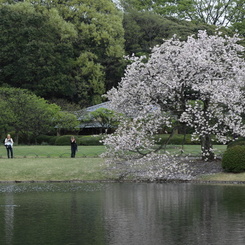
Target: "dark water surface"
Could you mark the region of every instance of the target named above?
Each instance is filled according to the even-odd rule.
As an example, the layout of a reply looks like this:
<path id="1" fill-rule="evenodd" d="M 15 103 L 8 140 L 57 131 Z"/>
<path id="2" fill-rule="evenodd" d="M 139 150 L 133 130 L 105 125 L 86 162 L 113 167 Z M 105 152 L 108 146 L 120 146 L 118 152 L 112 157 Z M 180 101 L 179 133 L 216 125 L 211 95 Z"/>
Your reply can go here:
<path id="1" fill-rule="evenodd" d="M 0 245 L 7 245 L 17 244 L 26 245 L 134 245 L 245 245 L 245 185 L 213 185 L 182 183 L 175 184 L 171 183 L 158 184 L 154 183 L 76 183 L 40 184 L 33 183 L 29 184 L 0 184 Z"/>

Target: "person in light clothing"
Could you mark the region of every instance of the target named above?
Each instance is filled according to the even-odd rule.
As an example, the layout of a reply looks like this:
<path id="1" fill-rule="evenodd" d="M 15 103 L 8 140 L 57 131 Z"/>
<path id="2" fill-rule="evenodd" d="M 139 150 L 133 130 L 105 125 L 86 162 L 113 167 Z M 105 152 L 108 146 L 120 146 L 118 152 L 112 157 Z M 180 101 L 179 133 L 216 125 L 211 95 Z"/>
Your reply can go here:
<path id="1" fill-rule="evenodd" d="M 14 145 L 13 139 L 12 139 L 10 134 L 9 133 L 5 139 L 4 144 L 7 150 L 7 155 L 9 159 L 10 157 L 13 158 L 13 143 Z"/>

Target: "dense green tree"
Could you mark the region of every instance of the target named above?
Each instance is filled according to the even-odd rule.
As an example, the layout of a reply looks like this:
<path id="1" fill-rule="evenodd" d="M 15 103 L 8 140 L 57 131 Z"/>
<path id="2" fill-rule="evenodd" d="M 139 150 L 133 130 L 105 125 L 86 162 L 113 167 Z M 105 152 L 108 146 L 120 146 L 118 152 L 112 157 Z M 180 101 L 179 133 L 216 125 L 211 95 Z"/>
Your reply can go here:
<path id="1" fill-rule="evenodd" d="M 113 86 L 116 86 L 123 73 L 123 65 L 124 45 L 122 21 L 122 14 L 118 11 L 113 3 L 109 0 L 100 1 L 96 0 L 90 1 L 86 0 L 66 1 L 59 0 L 53 1 L 49 0 L 45 1 L 36 0 L 30 1 L 13 1 L 1 0 L 0 11 L 0 85 L 17 87 L 29 89 L 33 91 L 38 95 L 48 98 L 60 98 L 67 99 L 71 102 L 79 103 L 83 107 L 101 102 L 101 96 L 105 91 Z"/>
<path id="2" fill-rule="evenodd" d="M 85 123 L 91 123 L 91 122 L 100 124 L 102 132 L 107 132 L 109 129 L 114 128 L 118 125 L 118 120 L 116 119 L 116 115 L 115 111 L 105 108 L 99 108 L 94 111 L 88 113 L 84 115 L 83 116 L 81 122 Z"/>
<path id="3" fill-rule="evenodd" d="M 234 14 L 236 17 L 234 23 L 232 25 L 232 29 L 236 32 L 240 34 L 244 39 L 245 35 L 245 2 L 242 0 L 241 1 L 240 5 L 241 7 L 241 11 L 235 12 Z M 245 42 L 243 39 L 243 43 L 245 47 Z"/>
<path id="4" fill-rule="evenodd" d="M 32 90 L 38 95 L 46 97 L 57 97 L 61 96 L 68 97 L 72 97 L 76 91 L 73 85 L 71 77 L 69 73 L 73 66 L 71 60 L 73 56 L 73 48 L 69 40 L 76 37 L 76 32 L 72 24 L 66 23 L 55 9 L 47 10 L 43 8 L 38 11 L 30 4 L 25 2 L 11 5 L 1 5 L 0 10 L 0 85 L 5 86 L 19 87 Z"/>
<path id="5" fill-rule="evenodd" d="M 15 88 L 0 88 L 0 122 L 1 126 L 7 129 L 11 128 L 14 130 L 16 137 L 15 141 L 18 143 L 18 137 L 20 134 L 24 135 L 29 139 L 31 137 L 35 137 L 41 134 L 47 133 L 51 130 L 53 130 L 57 123 L 63 116 L 60 111 L 60 107 L 54 104 L 50 104 L 45 100 L 26 90 Z M 72 115 L 71 117 L 72 121 L 73 119 Z M 67 117 L 67 115 L 64 116 Z"/>
<path id="6" fill-rule="evenodd" d="M 125 43 L 125 49 L 127 53 L 131 55 L 133 53 L 137 55 L 148 54 L 151 52 L 151 48 L 158 44 L 162 44 L 164 39 L 169 39 L 175 34 L 182 40 L 186 40 L 187 36 L 194 34 L 199 30 L 207 30 L 208 34 L 213 34 L 215 31 L 215 26 L 208 25 L 204 24 L 198 24 L 188 21 L 181 21 L 174 18 L 166 18 L 162 16 L 151 11 L 142 12 L 131 10 L 124 14 Z"/>
<path id="7" fill-rule="evenodd" d="M 123 15 L 115 6 L 113 2 L 109 0 L 49 0 L 45 1 L 35 0 L 30 2 L 40 5 L 42 4 L 49 8 L 56 8 L 64 19 L 68 22 L 74 24 L 78 33 L 77 39 L 74 43 L 75 56 L 75 60 L 74 64 L 76 69 L 73 70 L 73 75 L 75 79 L 76 87 L 79 96 L 77 99 L 83 106 L 87 105 L 96 104 L 101 102 L 101 96 L 105 91 L 113 86 L 116 86 L 123 73 L 124 38 L 124 30 L 122 24 Z"/>
<path id="8" fill-rule="evenodd" d="M 55 98 L 51 100 L 48 101 L 51 103 L 53 103 L 57 105 L 61 108 L 62 111 L 68 111 L 70 112 L 77 111 L 81 109 L 79 105 L 75 103 L 72 103 L 64 99 L 60 98 Z"/>
<path id="9" fill-rule="evenodd" d="M 61 129 L 66 129 L 74 131 L 76 130 L 79 131 L 79 123 L 80 123 L 75 115 L 66 111 L 59 111 L 56 116 L 55 119 L 55 128 L 57 129 L 57 133 L 59 136 Z"/>
<path id="10" fill-rule="evenodd" d="M 228 26 L 241 20 L 241 17 L 244 17 L 244 12 L 245 4 L 244 0 L 153 0 L 121 0 L 121 5 L 124 10 L 133 9 L 140 11 L 153 11 L 164 16 L 168 16 L 177 18 L 183 20 L 189 20 L 219 26 Z"/>

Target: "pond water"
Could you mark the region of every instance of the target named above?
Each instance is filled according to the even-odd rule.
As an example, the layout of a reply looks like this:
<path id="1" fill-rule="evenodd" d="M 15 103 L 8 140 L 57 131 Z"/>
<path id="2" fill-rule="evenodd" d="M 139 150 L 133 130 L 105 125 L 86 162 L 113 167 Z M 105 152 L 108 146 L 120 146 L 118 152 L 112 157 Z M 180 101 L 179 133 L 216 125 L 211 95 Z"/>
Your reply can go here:
<path id="1" fill-rule="evenodd" d="M 163 245 L 245 245 L 245 185 L 217 185 L 182 183 L 166 183 L 162 184 L 152 183 L 71 183 L 41 184 L 32 183 L 28 184 L 0 184 L 0 245 L 7 245 L 75 245 Z"/>

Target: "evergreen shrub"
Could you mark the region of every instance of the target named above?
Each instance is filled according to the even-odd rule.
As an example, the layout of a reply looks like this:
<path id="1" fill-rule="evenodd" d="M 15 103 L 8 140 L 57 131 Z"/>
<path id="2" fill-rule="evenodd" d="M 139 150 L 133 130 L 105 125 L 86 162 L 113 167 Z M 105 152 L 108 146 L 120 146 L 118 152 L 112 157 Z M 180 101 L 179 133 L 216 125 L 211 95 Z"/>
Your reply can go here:
<path id="1" fill-rule="evenodd" d="M 245 146 L 240 146 L 238 145 L 233 147 L 227 148 L 227 149 L 224 153 L 222 159 L 222 168 L 227 172 L 239 173 L 245 171 Z"/>
<path id="2" fill-rule="evenodd" d="M 55 140 L 55 145 L 70 145 L 70 143 L 71 135 L 65 135 L 63 136 L 57 136 Z M 78 146 L 79 145 L 79 141 L 78 137 L 75 136 Z"/>
<path id="3" fill-rule="evenodd" d="M 54 136 L 44 135 L 39 135 L 36 139 L 36 143 L 39 144 L 50 144 L 50 139 Z"/>
<path id="4" fill-rule="evenodd" d="M 49 140 L 49 144 L 51 145 L 55 145 L 55 142 L 58 136 L 52 136 Z"/>
<path id="5" fill-rule="evenodd" d="M 80 145 L 101 145 L 104 143 L 99 142 L 102 140 L 103 136 L 101 135 L 88 135 L 84 136 L 81 136 L 79 137 Z"/>

